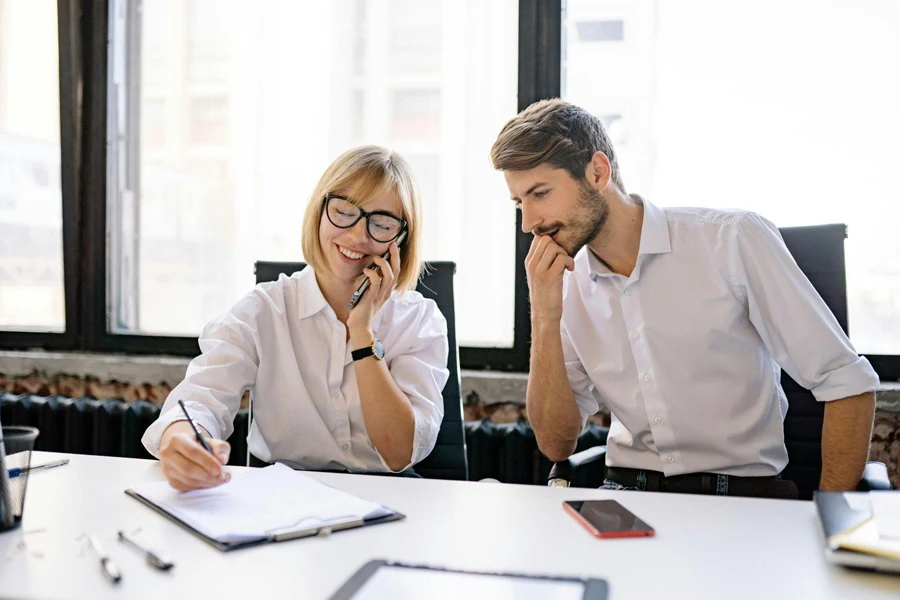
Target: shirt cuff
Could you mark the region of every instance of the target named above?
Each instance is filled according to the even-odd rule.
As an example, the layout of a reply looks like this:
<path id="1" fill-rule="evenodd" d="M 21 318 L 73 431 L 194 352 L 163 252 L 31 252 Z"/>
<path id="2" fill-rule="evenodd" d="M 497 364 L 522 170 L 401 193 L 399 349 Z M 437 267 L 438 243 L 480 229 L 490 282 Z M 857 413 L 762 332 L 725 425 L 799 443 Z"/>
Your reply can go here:
<path id="1" fill-rule="evenodd" d="M 830 372 L 823 381 L 811 390 L 817 400 L 821 402 L 825 402 L 842 399 L 877 390 L 879 383 L 879 378 L 872 367 L 868 360 L 862 357 L 857 357 L 857 359 L 849 364 Z"/>
<path id="2" fill-rule="evenodd" d="M 386 472 L 395 473 L 400 473 L 421 462 L 434 447 L 433 443 L 429 446 L 423 446 L 423 440 L 430 439 L 429 433 L 430 425 L 429 420 L 424 416 L 420 410 L 413 408 L 414 422 L 414 430 L 413 449 L 410 463 L 398 470 L 392 470 L 376 447 L 372 445 Z"/>
<path id="3" fill-rule="evenodd" d="M 157 420 L 147 429 L 142 437 L 142 443 L 149 453 L 158 459 L 161 438 L 165 430 L 174 422 L 187 420 L 180 406 L 176 405 L 160 414 Z M 214 438 L 220 438 L 219 428 L 214 417 L 207 407 L 197 401 L 186 401 L 185 405 L 189 413 L 196 424 L 203 427 Z"/>

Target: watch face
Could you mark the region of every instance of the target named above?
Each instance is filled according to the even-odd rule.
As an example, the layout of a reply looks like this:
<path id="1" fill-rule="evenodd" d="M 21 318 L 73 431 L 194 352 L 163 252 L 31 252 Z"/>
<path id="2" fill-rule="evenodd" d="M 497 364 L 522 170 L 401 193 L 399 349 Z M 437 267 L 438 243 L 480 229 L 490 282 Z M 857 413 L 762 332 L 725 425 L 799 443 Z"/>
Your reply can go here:
<path id="1" fill-rule="evenodd" d="M 379 359 L 383 359 L 384 355 L 384 349 L 383 345 L 381 341 L 376 339 L 374 342 L 372 347 L 374 356 Z"/>

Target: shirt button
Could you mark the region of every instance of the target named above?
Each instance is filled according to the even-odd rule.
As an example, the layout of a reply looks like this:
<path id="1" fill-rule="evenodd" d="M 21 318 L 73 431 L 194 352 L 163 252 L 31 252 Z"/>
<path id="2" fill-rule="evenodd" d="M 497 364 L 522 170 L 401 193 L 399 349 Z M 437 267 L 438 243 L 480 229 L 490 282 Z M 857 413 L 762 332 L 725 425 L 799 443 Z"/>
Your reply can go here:
<path id="1" fill-rule="evenodd" d="M 667 460 L 669 463 L 673 463 L 675 462 L 675 458 L 672 456 L 668 456 Z"/>
<path id="2" fill-rule="evenodd" d="M 346 451 L 347 450 L 350 448 L 349 444 L 343 444 L 342 447 L 342 449 Z"/>
<path id="3" fill-rule="evenodd" d="M 625 289 L 624 293 L 626 296 L 630 296 L 632 294 L 632 290 L 630 288 L 626 288 L 628 289 Z"/>
<path id="4" fill-rule="evenodd" d="M 646 381 L 650 381 L 651 380 L 651 376 L 650 374 L 646 374 L 644 377 L 645 382 Z"/>
<path id="5" fill-rule="evenodd" d="M 662 423 L 662 419 L 660 417 L 656 417 L 654 420 L 655 425 L 656 424 L 660 424 Z"/>
<path id="6" fill-rule="evenodd" d="M 636 331 L 632 333 L 632 338 L 637 339 L 640 337 L 640 333 Z"/>

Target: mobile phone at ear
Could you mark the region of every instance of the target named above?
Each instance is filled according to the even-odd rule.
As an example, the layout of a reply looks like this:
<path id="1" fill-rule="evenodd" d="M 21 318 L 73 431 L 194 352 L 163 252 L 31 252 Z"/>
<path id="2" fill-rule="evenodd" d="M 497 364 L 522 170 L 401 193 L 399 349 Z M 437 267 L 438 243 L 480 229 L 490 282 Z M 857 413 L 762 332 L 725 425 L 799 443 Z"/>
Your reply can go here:
<path id="1" fill-rule="evenodd" d="M 348 305 L 348 310 L 352 310 L 368 287 L 371 282 L 367 276 L 354 293 Z M 399 249 L 399 247 L 405 239 L 407 232 L 403 231 L 395 241 Z M 389 261 L 390 253 L 389 248 L 382 256 L 383 259 Z M 373 267 L 376 271 L 381 270 L 376 263 Z"/>
<path id="2" fill-rule="evenodd" d="M 588 501 L 567 501 L 563 502 L 564 509 L 568 512 L 595 537 L 602 538 L 646 537 L 655 535 L 654 529 L 615 500 L 590 500 Z"/>

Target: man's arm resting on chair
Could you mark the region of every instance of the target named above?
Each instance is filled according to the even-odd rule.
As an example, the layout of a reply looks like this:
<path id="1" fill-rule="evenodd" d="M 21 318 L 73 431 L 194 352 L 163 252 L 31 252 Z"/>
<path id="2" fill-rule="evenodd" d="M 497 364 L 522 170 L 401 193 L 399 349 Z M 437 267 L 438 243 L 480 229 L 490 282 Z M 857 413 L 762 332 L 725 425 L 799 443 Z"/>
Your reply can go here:
<path id="1" fill-rule="evenodd" d="M 869 392 L 829 402 L 825 404 L 822 440 L 822 474 L 819 489 L 827 491 L 851 491 L 856 489 L 862 476 L 868 457 L 875 410 L 875 392 Z"/>
<path id="2" fill-rule="evenodd" d="M 581 416 L 567 376 L 563 354 L 559 320 L 549 320 L 532 319 L 532 330 L 533 334 L 530 369 L 526 397 L 527 412 L 540 450 L 549 459 L 554 462 L 565 460 L 574 452 L 582 424 Z"/>

